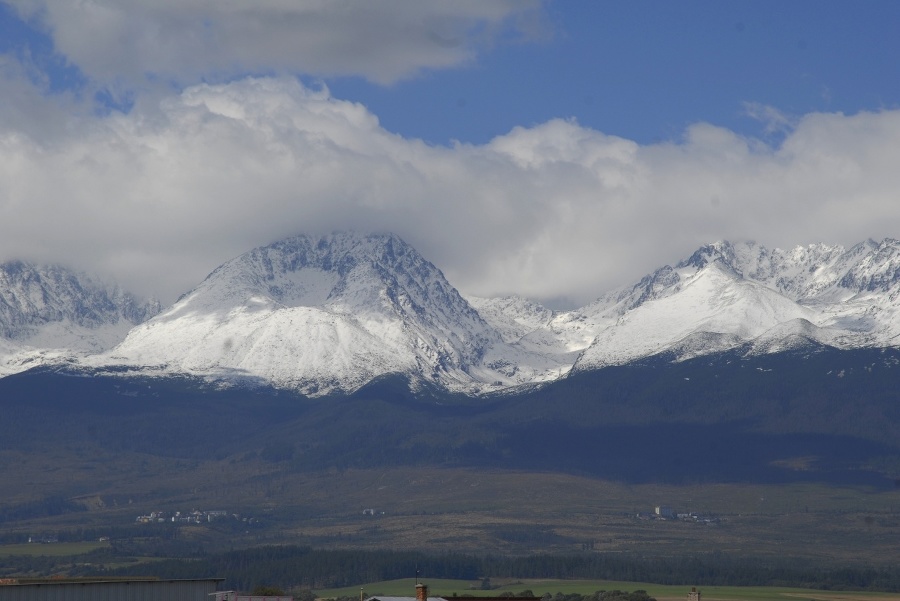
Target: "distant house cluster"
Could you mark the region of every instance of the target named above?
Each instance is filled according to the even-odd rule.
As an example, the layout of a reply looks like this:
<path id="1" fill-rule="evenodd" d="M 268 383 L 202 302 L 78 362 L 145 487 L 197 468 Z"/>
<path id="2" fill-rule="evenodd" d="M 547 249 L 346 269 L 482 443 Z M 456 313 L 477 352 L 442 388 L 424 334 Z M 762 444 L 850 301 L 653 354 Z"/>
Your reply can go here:
<path id="1" fill-rule="evenodd" d="M 702 514 L 696 512 L 682 513 L 678 512 L 670 506 L 665 505 L 655 506 L 653 512 L 640 512 L 635 517 L 642 520 L 678 520 L 687 521 L 705 524 L 714 524 L 719 522 L 719 518 L 714 516 Z"/>
<path id="2" fill-rule="evenodd" d="M 54 534 L 43 534 L 41 535 L 33 535 L 28 537 L 27 542 L 33 544 L 33 543 L 48 544 L 55 544 L 60 542 L 58 536 Z M 110 536 L 102 536 L 97 539 L 100 542 L 110 542 Z"/>
<path id="3" fill-rule="evenodd" d="M 153 511 L 148 514 L 137 516 L 135 522 L 144 524 L 153 523 L 164 523 L 169 522 L 185 524 L 197 524 L 213 522 L 214 520 L 225 519 L 232 519 L 250 524 L 258 522 L 256 518 L 248 517 L 222 510 L 193 510 L 189 512 L 174 511 L 176 512 Z"/>

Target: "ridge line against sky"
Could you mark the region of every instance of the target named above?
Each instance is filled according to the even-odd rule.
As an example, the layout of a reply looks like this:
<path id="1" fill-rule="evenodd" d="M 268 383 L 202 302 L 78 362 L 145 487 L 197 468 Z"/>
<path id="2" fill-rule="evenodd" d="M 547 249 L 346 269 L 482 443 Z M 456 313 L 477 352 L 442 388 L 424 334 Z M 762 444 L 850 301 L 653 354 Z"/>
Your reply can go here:
<path id="1" fill-rule="evenodd" d="M 486 296 L 515 293 L 560 306 L 581 305 L 715 239 L 755 240 L 774 248 L 821 242 L 849 246 L 866 238 L 900 237 L 900 78 L 898 74 L 900 2 L 687 2 L 391 1 L 364 3 L 316 0 L 178 0 L 20 0 L 0 3 L 0 257 L 60 262 L 114 276 L 132 289 L 170 301 L 230 257 L 288 235 L 348 229 L 394 231 L 414 246 L 465 293 Z"/>

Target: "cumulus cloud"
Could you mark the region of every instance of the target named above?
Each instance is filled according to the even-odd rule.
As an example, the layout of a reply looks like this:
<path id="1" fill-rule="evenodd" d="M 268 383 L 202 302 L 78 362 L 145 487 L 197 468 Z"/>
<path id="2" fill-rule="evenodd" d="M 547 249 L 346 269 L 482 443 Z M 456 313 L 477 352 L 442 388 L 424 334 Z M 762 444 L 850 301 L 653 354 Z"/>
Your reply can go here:
<path id="1" fill-rule="evenodd" d="M 531 35 L 529 14 L 540 8 L 539 0 L 453 0 L 384 0 L 377 2 L 350 2 L 346 0 L 103 0 L 64 2 L 43 0 L 16 0 L 18 13 L 52 34 L 57 50 L 93 79 L 113 89 L 141 87 L 156 79 L 182 84 L 249 74 L 298 73 L 328 76 L 359 75 L 380 83 L 389 83 L 428 68 L 445 68 L 471 60 L 478 49 L 501 37 Z"/>
<path id="2" fill-rule="evenodd" d="M 655 267 L 684 257 L 701 244 L 718 239 L 755 239 L 767 245 L 785 247 L 816 242 L 851 244 L 872 237 L 896 236 L 900 223 L 900 176 L 894 160 L 900 140 L 900 111 L 807 115 L 774 147 L 709 124 L 694 124 L 679 141 L 643 145 L 586 128 L 571 120 L 554 120 L 528 128 L 516 128 L 484 145 L 433 146 L 386 131 L 367 107 L 332 97 L 326 88 L 311 89 L 290 78 L 249 78 L 225 84 L 192 86 L 163 101 L 154 111 L 72 118 L 58 135 L 47 140 L 10 126 L 0 132 L 0 259 L 18 257 L 67 263 L 113 275 L 141 293 L 157 293 L 167 302 L 191 288 L 220 263 L 251 248 L 293 234 L 352 229 L 397 232 L 430 259 L 464 292 L 480 295 L 517 294 L 539 299 L 567 299 L 582 305 L 615 285 L 632 282 Z"/>

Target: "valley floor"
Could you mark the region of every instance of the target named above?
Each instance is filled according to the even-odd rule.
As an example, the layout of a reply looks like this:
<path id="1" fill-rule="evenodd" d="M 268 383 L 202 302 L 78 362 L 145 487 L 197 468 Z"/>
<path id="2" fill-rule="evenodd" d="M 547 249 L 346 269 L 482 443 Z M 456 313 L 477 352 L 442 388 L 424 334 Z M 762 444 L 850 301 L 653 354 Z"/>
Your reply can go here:
<path id="1" fill-rule="evenodd" d="M 53 536 L 67 541 L 81 532 L 118 538 L 155 537 L 202 544 L 209 550 L 264 544 L 295 544 L 327 549 L 380 549 L 517 554 L 545 552 L 617 551 L 672 556 L 719 552 L 742 556 L 808 559 L 828 564 L 885 565 L 900 555 L 900 489 L 880 490 L 810 483 L 765 485 L 731 483 L 682 485 L 628 484 L 571 475 L 509 471 L 412 467 L 372 470 L 353 469 L 295 473 L 283 463 L 233 458 L 215 461 L 172 459 L 124 453 L 99 456 L 90 464 L 75 464 L 65 455 L 1 451 L 0 466 L 16 464 L 0 495 L 4 543 L 23 542 L 26 537 Z M 41 501 L 61 496 L 69 500 L 58 512 L 40 511 Z M 182 519 L 195 510 L 203 520 L 174 519 L 177 513 Z M 656 510 L 677 514 L 681 516 L 664 520 Z M 155 514 L 161 519 L 137 520 Z"/>

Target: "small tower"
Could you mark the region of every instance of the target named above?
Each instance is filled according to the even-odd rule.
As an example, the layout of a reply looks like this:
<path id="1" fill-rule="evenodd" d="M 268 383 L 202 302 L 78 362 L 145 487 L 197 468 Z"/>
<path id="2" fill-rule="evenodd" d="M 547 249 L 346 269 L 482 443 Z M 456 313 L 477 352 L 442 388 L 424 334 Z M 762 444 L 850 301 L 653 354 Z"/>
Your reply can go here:
<path id="1" fill-rule="evenodd" d="M 700 591 L 698 591 L 696 587 L 692 587 L 691 592 L 688 593 L 687 597 L 687 601 L 701 601 L 701 595 Z"/>

